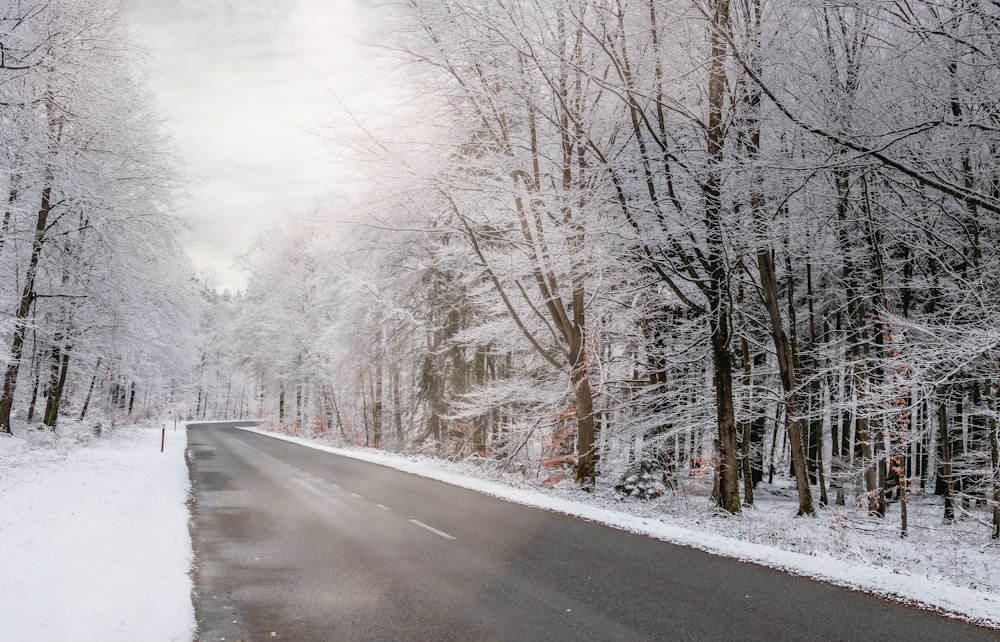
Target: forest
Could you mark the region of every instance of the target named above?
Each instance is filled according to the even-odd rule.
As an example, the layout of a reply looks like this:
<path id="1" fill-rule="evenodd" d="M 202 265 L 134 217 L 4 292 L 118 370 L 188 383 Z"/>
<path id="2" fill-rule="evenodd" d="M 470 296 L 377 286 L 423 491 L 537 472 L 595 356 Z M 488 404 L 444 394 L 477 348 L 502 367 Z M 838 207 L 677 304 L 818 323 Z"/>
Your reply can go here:
<path id="1" fill-rule="evenodd" d="M 709 480 L 713 510 L 739 514 L 762 481 L 792 480 L 799 516 L 837 505 L 859 506 L 876 518 L 897 504 L 905 535 L 907 502 L 914 493 L 939 496 L 943 520 L 981 519 L 983 537 L 1000 538 L 1000 330 L 993 316 L 1000 307 L 1000 3 L 979 0 L 400 0 L 377 53 L 393 62 L 407 103 L 376 123 L 348 117 L 338 134 L 352 147 L 343 167 L 349 194 L 273 226 L 243 257 L 247 290 L 218 293 L 198 283 L 178 247 L 177 221 L 170 214 L 176 171 L 115 20 L 102 2 L 59 0 L 31 14 L 3 16 L 0 190 L 6 198 L 0 249 L 6 373 L 0 404 L 0 430 L 10 430 L 12 416 L 53 425 L 60 408 L 85 417 L 92 396 L 124 415 L 160 402 L 193 418 L 256 418 L 287 431 L 351 445 L 465 460 L 539 482 L 646 498 L 687 491 L 693 475 Z"/>
<path id="2" fill-rule="evenodd" d="M 0 184 L 2 219 L 0 226 L 0 341 L 4 375 L 0 403 L 0 435 L 27 424 L 55 428 L 57 422 L 102 417 L 105 427 L 127 417 L 163 412 L 169 402 L 180 399 L 197 355 L 187 347 L 197 333 L 197 319 L 208 300 L 182 247 L 183 221 L 172 213 L 181 188 L 181 169 L 161 131 L 161 120 L 144 77 L 141 52 L 131 44 L 122 3 L 103 0 L 51 0 L 44 2 L 0 2 Z"/>
<path id="3" fill-rule="evenodd" d="M 618 486 L 632 495 L 674 491 L 692 468 L 712 469 L 714 502 L 732 514 L 753 503 L 754 486 L 777 475 L 794 477 L 800 515 L 822 506 L 860 502 L 873 515 L 885 515 L 889 502 L 905 503 L 912 492 L 940 495 L 945 519 L 988 508 L 993 537 L 1000 536 L 998 437 L 997 223 L 1000 210 L 1000 5 L 972 0 L 889 2 L 787 0 L 406 1 L 387 50 L 420 95 L 407 122 L 381 132 L 357 126 L 355 170 L 370 181 L 366 196 L 348 205 L 326 205 L 327 220 L 277 225 L 246 257 L 251 281 L 245 294 L 216 301 L 217 327 L 235 346 L 201 362 L 202 376 L 219 381 L 239 371 L 240 395 L 229 392 L 222 413 L 261 417 L 350 444 L 475 460 L 551 483 Z"/>

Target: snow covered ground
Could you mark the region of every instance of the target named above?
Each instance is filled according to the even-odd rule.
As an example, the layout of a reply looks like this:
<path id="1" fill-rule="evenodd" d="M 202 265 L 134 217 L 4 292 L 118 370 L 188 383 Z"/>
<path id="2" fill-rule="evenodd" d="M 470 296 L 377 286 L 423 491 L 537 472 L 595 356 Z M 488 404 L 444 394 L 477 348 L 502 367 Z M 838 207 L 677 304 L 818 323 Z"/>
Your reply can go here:
<path id="1" fill-rule="evenodd" d="M 0 438 L 0 640 L 41 642 L 52 641 L 97 642 L 190 641 L 196 631 L 189 573 L 192 557 L 186 501 L 190 482 L 185 462 L 186 430 L 167 427 L 165 452 L 160 454 L 161 425 L 120 426 L 97 437 L 93 433 L 93 421 L 85 425 L 66 423 L 54 433 L 16 427 L 15 436 Z"/>
<path id="2" fill-rule="evenodd" d="M 899 537 L 898 504 L 886 519 L 869 518 L 862 507 L 837 507 L 821 510 L 816 518 L 794 518 L 797 505 L 794 487 L 762 484 L 755 496 L 755 508 L 745 509 L 741 516 L 724 516 L 710 508 L 706 480 L 689 479 L 687 492 L 650 501 L 618 499 L 609 488 L 588 494 L 569 485 L 542 489 L 515 475 L 503 475 L 494 470 L 465 461 L 455 462 L 367 449 L 333 447 L 318 441 L 252 428 L 243 429 L 390 467 L 524 504 L 575 516 L 671 542 L 772 567 L 920 605 L 953 616 L 1000 628 L 1000 543 L 989 538 L 989 530 L 972 515 L 946 528 L 941 522 L 941 509 L 934 497 L 912 496 L 909 511 L 910 534 L 905 540 Z"/>
<path id="3" fill-rule="evenodd" d="M 160 454 L 160 425 L 124 426 L 96 438 L 89 426 L 71 425 L 53 433 L 22 430 L 0 442 L 0 640 L 105 642 L 191 640 L 195 632 L 189 571 L 192 559 L 186 502 L 189 484 L 184 458 L 186 431 L 167 427 L 165 453 Z M 910 506 L 911 537 L 899 539 L 896 514 L 883 521 L 866 517 L 863 509 L 852 507 L 823 510 L 816 519 L 794 518 L 794 489 L 764 485 L 757 493 L 757 506 L 736 517 L 724 517 L 708 509 L 708 499 L 692 491 L 651 501 L 620 501 L 608 488 L 589 495 L 568 486 L 541 489 L 516 475 L 503 475 L 485 466 L 363 449 L 336 448 L 316 441 L 248 428 L 256 432 L 432 478 L 517 502 L 584 518 L 637 533 L 917 603 L 956 616 L 1000 627 L 1000 545 L 988 538 L 988 530 L 971 516 L 948 528 L 941 524 L 940 508 L 933 499 L 915 496 Z"/>

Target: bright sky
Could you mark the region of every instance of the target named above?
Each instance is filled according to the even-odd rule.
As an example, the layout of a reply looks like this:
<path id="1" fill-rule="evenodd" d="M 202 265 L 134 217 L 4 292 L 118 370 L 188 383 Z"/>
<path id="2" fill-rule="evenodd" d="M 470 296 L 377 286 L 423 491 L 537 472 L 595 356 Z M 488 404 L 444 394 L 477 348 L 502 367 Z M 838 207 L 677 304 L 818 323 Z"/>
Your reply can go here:
<path id="1" fill-rule="evenodd" d="M 367 0 L 130 0 L 133 27 L 138 43 L 150 51 L 150 81 L 169 132 L 193 180 L 181 214 L 194 222 L 194 238 L 187 248 L 197 268 L 215 273 L 218 287 L 233 290 L 245 287 L 245 278 L 232 263 L 273 220 L 283 215 L 301 213 L 327 194 L 339 193 L 337 170 L 329 160 L 329 146 L 315 132 L 330 121 L 338 99 L 355 111 L 377 102 L 378 75 L 371 67 L 372 52 L 363 43 L 371 41 L 377 16 Z"/>

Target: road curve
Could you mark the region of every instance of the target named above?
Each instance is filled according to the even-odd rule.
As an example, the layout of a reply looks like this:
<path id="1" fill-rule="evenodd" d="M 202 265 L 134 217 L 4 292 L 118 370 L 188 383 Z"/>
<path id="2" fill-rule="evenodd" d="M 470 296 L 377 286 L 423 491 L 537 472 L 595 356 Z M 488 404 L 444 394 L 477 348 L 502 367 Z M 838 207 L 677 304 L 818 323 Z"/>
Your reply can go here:
<path id="1" fill-rule="evenodd" d="M 194 540 L 198 571 L 196 608 L 201 642 L 247 640 L 343 641 L 360 640 L 522 640 L 534 642 L 548 640 L 998 640 L 999 633 L 865 594 L 608 528 L 597 524 L 507 502 L 439 482 L 217 424 L 190 425 L 191 473 L 195 496 Z"/>

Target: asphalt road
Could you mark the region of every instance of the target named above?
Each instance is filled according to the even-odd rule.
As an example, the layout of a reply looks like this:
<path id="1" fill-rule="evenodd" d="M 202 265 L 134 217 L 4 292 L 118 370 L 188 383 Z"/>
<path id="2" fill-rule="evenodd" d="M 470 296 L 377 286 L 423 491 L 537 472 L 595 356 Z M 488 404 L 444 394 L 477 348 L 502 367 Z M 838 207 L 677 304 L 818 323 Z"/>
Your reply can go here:
<path id="1" fill-rule="evenodd" d="M 597 524 L 502 501 L 453 486 L 216 424 L 190 427 L 191 473 L 195 490 L 195 548 L 199 572 L 197 611 L 201 642 L 248 640 L 342 641 L 601 640 L 987 640 L 998 641 L 1000 633 L 871 596 L 611 529 Z"/>

